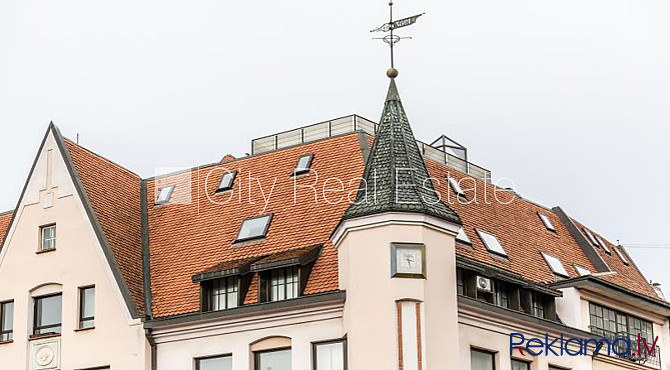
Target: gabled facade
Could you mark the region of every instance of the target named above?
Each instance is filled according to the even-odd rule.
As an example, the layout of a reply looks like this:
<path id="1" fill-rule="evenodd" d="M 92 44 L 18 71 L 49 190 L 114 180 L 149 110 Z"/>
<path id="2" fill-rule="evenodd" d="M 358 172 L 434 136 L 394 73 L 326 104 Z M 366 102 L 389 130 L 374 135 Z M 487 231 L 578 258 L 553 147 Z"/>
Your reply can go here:
<path id="1" fill-rule="evenodd" d="M 670 369 L 670 305 L 652 288 L 623 247 L 614 245 L 558 207 L 549 209 L 490 183 L 489 172 L 444 148 L 451 139 L 442 137 L 429 146 L 415 140 L 395 82 L 391 79 L 379 125 L 354 115 L 255 140 L 251 157 L 225 157 L 222 161 L 147 180 L 61 136 L 55 126 L 50 125 L 15 211 L 0 214 L 0 359 L 1 369 L 289 370 L 399 369 L 530 370 Z M 519 338 L 570 338 L 587 341 L 584 355 L 531 355 Z M 593 356 L 596 341 L 637 338 L 637 334 L 655 344 L 650 354 Z M 574 351 L 581 349 L 574 341 L 566 347 Z"/>

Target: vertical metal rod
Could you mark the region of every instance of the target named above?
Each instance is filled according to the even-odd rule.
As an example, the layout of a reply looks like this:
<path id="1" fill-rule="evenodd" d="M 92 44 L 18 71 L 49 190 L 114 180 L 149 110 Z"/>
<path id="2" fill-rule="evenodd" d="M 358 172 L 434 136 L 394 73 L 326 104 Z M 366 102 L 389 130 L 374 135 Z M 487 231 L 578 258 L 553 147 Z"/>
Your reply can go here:
<path id="1" fill-rule="evenodd" d="M 389 2 L 390 16 L 389 20 L 390 34 L 390 50 L 391 64 L 391 68 L 394 68 L 394 40 L 393 35 L 394 37 L 393 28 L 393 2 L 392 0 Z"/>

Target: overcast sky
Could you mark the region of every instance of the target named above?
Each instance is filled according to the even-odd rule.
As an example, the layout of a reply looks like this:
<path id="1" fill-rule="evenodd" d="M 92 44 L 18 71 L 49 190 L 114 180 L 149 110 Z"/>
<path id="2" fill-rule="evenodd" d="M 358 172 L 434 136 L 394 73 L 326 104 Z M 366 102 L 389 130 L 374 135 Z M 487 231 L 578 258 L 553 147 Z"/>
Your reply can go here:
<path id="1" fill-rule="evenodd" d="M 250 150 L 250 139 L 353 113 L 378 120 L 388 81 L 384 74 L 388 65 L 387 48 L 368 31 L 387 20 L 387 0 L 365 1 L 145 1 L 0 0 L 0 122 L 2 126 L 0 211 L 14 208 L 46 127 L 52 119 L 69 138 L 79 133 L 81 143 L 147 178 L 155 167 L 195 165 L 219 160 L 227 152 L 239 157 Z M 417 138 L 428 142 L 445 133 L 468 147 L 471 161 L 492 170 L 494 178 L 512 178 L 520 194 L 547 206 L 559 206 L 612 241 L 649 247 L 628 249 L 648 278 L 661 282 L 670 293 L 670 237 L 668 233 L 670 138 L 670 21 L 670 3 L 664 0 L 562 0 L 476 0 L 460 1 L 396 0 L 397 17 L 427 12 L 416 24 L 401 31 L 415 39 L 402 41 L 397 48 L 398 85 Z"/>

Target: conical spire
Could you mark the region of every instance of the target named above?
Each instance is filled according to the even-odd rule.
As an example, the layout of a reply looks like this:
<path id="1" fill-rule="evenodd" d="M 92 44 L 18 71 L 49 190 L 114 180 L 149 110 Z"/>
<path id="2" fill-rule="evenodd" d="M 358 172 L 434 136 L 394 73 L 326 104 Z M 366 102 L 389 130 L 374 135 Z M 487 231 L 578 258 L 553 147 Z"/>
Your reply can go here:
<path id="1" fill-rule="evenodd" d="M 351 204 L 343 216 L 347 219 L 385 212 L 403 212 L 424 213 L 451 222 L 461 224 L 459 216 L 449 207 L 438 198 L 419 149 L 400 99 L 395 79 L 391 79 L 382 115 L 376 134 L 372 149 L 366 164 L 363 181 L 355 203 Z"/>

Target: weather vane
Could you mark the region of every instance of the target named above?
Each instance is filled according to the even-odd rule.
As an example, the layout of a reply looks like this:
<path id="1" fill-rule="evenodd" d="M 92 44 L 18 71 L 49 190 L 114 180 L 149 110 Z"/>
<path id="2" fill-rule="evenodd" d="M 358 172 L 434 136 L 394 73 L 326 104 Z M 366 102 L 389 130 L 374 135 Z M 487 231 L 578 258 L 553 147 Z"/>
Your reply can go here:
<path id="1" fill-rule="evenodd" d="M 382 40 L 390 46 L 390 59 L 391 67 L 387 71 L 387 75 L 389 78 L 393 78 L 397 77 L 398 73 L 394 66 L 394 45 L 402 39 L 411 39 L 411 37 L 401 37 L 394 34 L 394 30 L 414 24 L 418 18 L 426 13 L 424 13 L 393 21 L 393 1 L 389 1 L 389 22 L 384 24 L 381 26 L 370 31 L 371 32 L 386 32 L 389 34 L 380 38 L 373 38 L 376 39 Z"/>

